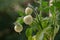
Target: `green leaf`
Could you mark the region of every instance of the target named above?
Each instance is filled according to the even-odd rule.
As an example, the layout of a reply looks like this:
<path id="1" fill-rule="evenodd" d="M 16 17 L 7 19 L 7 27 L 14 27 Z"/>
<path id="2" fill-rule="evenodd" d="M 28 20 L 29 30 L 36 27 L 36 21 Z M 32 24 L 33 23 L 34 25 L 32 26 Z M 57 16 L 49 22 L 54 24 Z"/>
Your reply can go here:
<path id="1" fill-rule="evenodd" d="M 44 32 L 41 32 L 41 33 L 37 35 L 36 39 L 39 40 L 43 40 L 44 36 Z"/>
<path id="2" fill-rule="evenodd" d="M 56 10 L 60 11 L 60 1 L 58 1 L 52 4 L 58 9 Z"/>
<path id="3" fill-rule="evenodd" d="M 42 20 L 42 24 L 43 28 L 46 28 L 49 24 L 48 25 L 49 19 L 49 17 L 44 18 Z"/>
<path id="4" fill-rule="evenodd" d="M 15 21 L 21 24 L 25 23 L 23 21 L 23 17 L 20 17 Z"/>
<path id="5" fill-rule="evenodd" d="M 29 35 L 28 40 L 32 40 L 32 36 L 30 36 Z"/>
<path id="6" fill-rule="evenodd" d="M 57 27 L 54 28 L 54 37 L 55 37 L 59 30 L 60 26 L 58 24 Z"/>
<path id="7" fill-rule="evenodd" d="M 20 15 L 18 16 L 25 16 L 25 13 L 21 11 L 16 12 Z"/>
<path id="8" fill-rule="evenodd" d="M 41 31 L 37 33 L 37 38 L 35 39 L 39 40 L 43 40 L 44 38 L 44 36 L 47 30 L 51 29 L 50 24 L 49 27 L 47 27 Z"/>
<path id="9" fill-rule="evenodd" d="M 26 35 L 27 37 L 32 36 L 32 29 L 31 28 L 27 28 L 26 33 Z"/>
<path id="10" fill-rule="evenodd" d="M 44 7 L 48 6 L 49 3 L 46 1 L 42 1 L 42 7 Z"/>

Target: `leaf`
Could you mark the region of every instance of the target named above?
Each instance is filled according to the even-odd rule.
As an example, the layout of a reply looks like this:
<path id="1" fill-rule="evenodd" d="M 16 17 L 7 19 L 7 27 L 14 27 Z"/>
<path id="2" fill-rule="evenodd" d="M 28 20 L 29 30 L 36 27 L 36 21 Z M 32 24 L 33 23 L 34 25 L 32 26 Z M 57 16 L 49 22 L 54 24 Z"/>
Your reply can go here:
<path id="1" fill-rule="evenodd" d="M 49 24 L 48 25 L 49 19 L 49 17 L 44 18 L 42 20 L 42 24 L 43 28 L 46 28 Z"/>
<path id="2" fill-rule="evenodd" d="M 60 8 L 60 1 L 53 3 L 53 5 Z"/>
<path id="3" fill-rule="evenodd" d="M 32 40 L 32 36 L 30 36 L 29 35 L 28 40 Z"/>
<path id="4" fill-rule="evenodd" d="M 59 26 L 58 24 L 57 27 L 54 28 L 54 38 L 58 32 L 60 27 Z"/>
<path id="5" fill-rule="evenodd" d="M 32 29 L 31 28 L 27 28 L 26 33 L 26 35 L 27 37 L 32 36 Z"/>
<path id="6" fill-rule="evenodd" d="M 44 32 L 41 32 L 39 36 L 38 34 L 36 38 L 38 40 L 43 40 L 44 36 Z"/>
<path id="7" fill-rule="evenodd" d="M 20 15 L 18 16 L 24 16 L 25 14 L 25 13 L 19 10 L 17 13 Z"/>
<path id="8" fill-rule="evenodd" d="M 53 6 L 55 6 L 59 12 L 60 10 L 60 1 L 56 1 L 58 2 L 53 3 Z"/>
<path id="9" fill-rule="evenodd" d="M 23 21 L 23 17 L 20 17 L 15 21 L 21 24 L 25 23 Z"/>
<path id="10" fill-rule="evenodd" d="M 60 13 L 58 13 L 57 16 L 57 21 L 60 26 Z"/>
<path id="11" fill-rule="evenodd" d="M 39 40 L 43 40 L 44 38 L 44 36 L 47 30 L 51 29 L 51 27 L 46 27 L 46 28 L 42 30 L 42 31 L 37 33 L 37 38 L 35 39 Z"/>
<path id="12" fill-rule="evenodd" d="M 50 4 L 46 1 L 42 1 L 42 6 L 45 7 L 49 5 Z"/>

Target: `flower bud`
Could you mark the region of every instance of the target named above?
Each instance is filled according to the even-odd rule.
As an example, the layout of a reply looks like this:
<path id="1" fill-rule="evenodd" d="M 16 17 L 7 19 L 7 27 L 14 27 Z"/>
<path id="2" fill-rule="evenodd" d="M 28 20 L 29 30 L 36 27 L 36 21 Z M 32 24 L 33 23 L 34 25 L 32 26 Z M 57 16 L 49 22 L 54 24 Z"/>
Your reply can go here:
<path id="1" fill-rule="evenodd" d="M 33 10 L 32 8 L 28 7 L 25 9 L 25 14 L 30 15 L 28 14 L 32 14 Z"/>
<path id="2" fill-rule="evenodd" d="M 16 24 L 14 28 L 15 31 L 19 33 L 23 30 L 23 28 L 21 24 Z"/>
<path id="3" fill-rule="evenodd" d="M 25 24 L 30 25 L 32 23 L 33 19 L 34 18 L 30 15 L 28 15 L 24 17 L 23 20 Z"/>

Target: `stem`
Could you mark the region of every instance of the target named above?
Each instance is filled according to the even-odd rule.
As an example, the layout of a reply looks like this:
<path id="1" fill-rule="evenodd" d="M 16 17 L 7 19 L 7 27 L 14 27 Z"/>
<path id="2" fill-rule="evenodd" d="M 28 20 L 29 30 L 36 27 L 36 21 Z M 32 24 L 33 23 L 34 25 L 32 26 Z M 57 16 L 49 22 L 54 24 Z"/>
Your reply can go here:
<path id="1" fill-rule="evenodd" d="M 35 11 L 36 18 L 37 16 L 38 23 L 41 27 L 42 30 L 43 28 L 41 22 L 42 14 L 41 16 L 42 10 L 40 10 L 40 14 L 39 15 L 37 11 Z M 42 0 L 38 0 L 40 1 L 40 8 L 42 8 Z M 40 19 L 39 20 L 39 18 L 40 18 Z"/>
<path id="2" fill-rule="evenodd" d="M 42 21 L 38 18 L 40 18 L 38 13 L 37 12 L 36 10 L 35 13 L 35 14 L 37 18 L 36 22 L 41 26 L 41 29 L 43 29 L 41 22 Z"/>
<path id="3" fill-rule="evenodd" d="M 40 10 L 40 13 L 38 17 L 38 20 L 41 27 L 43 29 L 41 22 L 42 14 L 42 10 Z M 39 0 L 40 4 L 40 8 L 42 8 L 42 0 Z M 40 19 L 39 20 L 39 18 L 40 18 Z"/>
<path id="4" fill-rule="evenodd" d="M 53 29 L 53 33 L 52 31 L 53 35 L 54 36 L 50 36 L 50 40 L 54 40 L 55 34 L 56 22 L 56 7 L 54 6 L 54 11 L 52 12 L 52 16 L 53 26 L 54 24 Z M 54 2 L 55 4 L 56 0 L 50 0 L 49 4 L 49 8 L 51 6 L 53 6 L 53 4 L 50 3 Z M 50 9 L 49 12 L 50 13 L 51 13 Z"/>

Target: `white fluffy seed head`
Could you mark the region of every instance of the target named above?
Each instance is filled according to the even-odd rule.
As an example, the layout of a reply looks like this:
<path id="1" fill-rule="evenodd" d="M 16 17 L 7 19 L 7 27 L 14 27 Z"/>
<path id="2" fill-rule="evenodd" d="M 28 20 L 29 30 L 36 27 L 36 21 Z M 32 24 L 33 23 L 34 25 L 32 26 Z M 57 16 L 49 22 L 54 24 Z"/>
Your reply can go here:
<path id="1" fill-rule="evenodd" d="M 19 33 L 23 30 L 23 28 L 21 24 L 17 24 L 16 26 L 15 24 L 14 30 Z"/>
<path id="2" fill-rule="evenodd" d="M 28 7 L 25 9 L 25 14 L 27 15 L 32 14 L 33 10 L 32 8 Z"/>
<path id="3" fill-rule="evenodd" d="M 30 15 L 28 15 L 24 17 L 23 20 L 25 24 L 30 25 L 32 23 L 33 19 L 34 18 Z"/>

